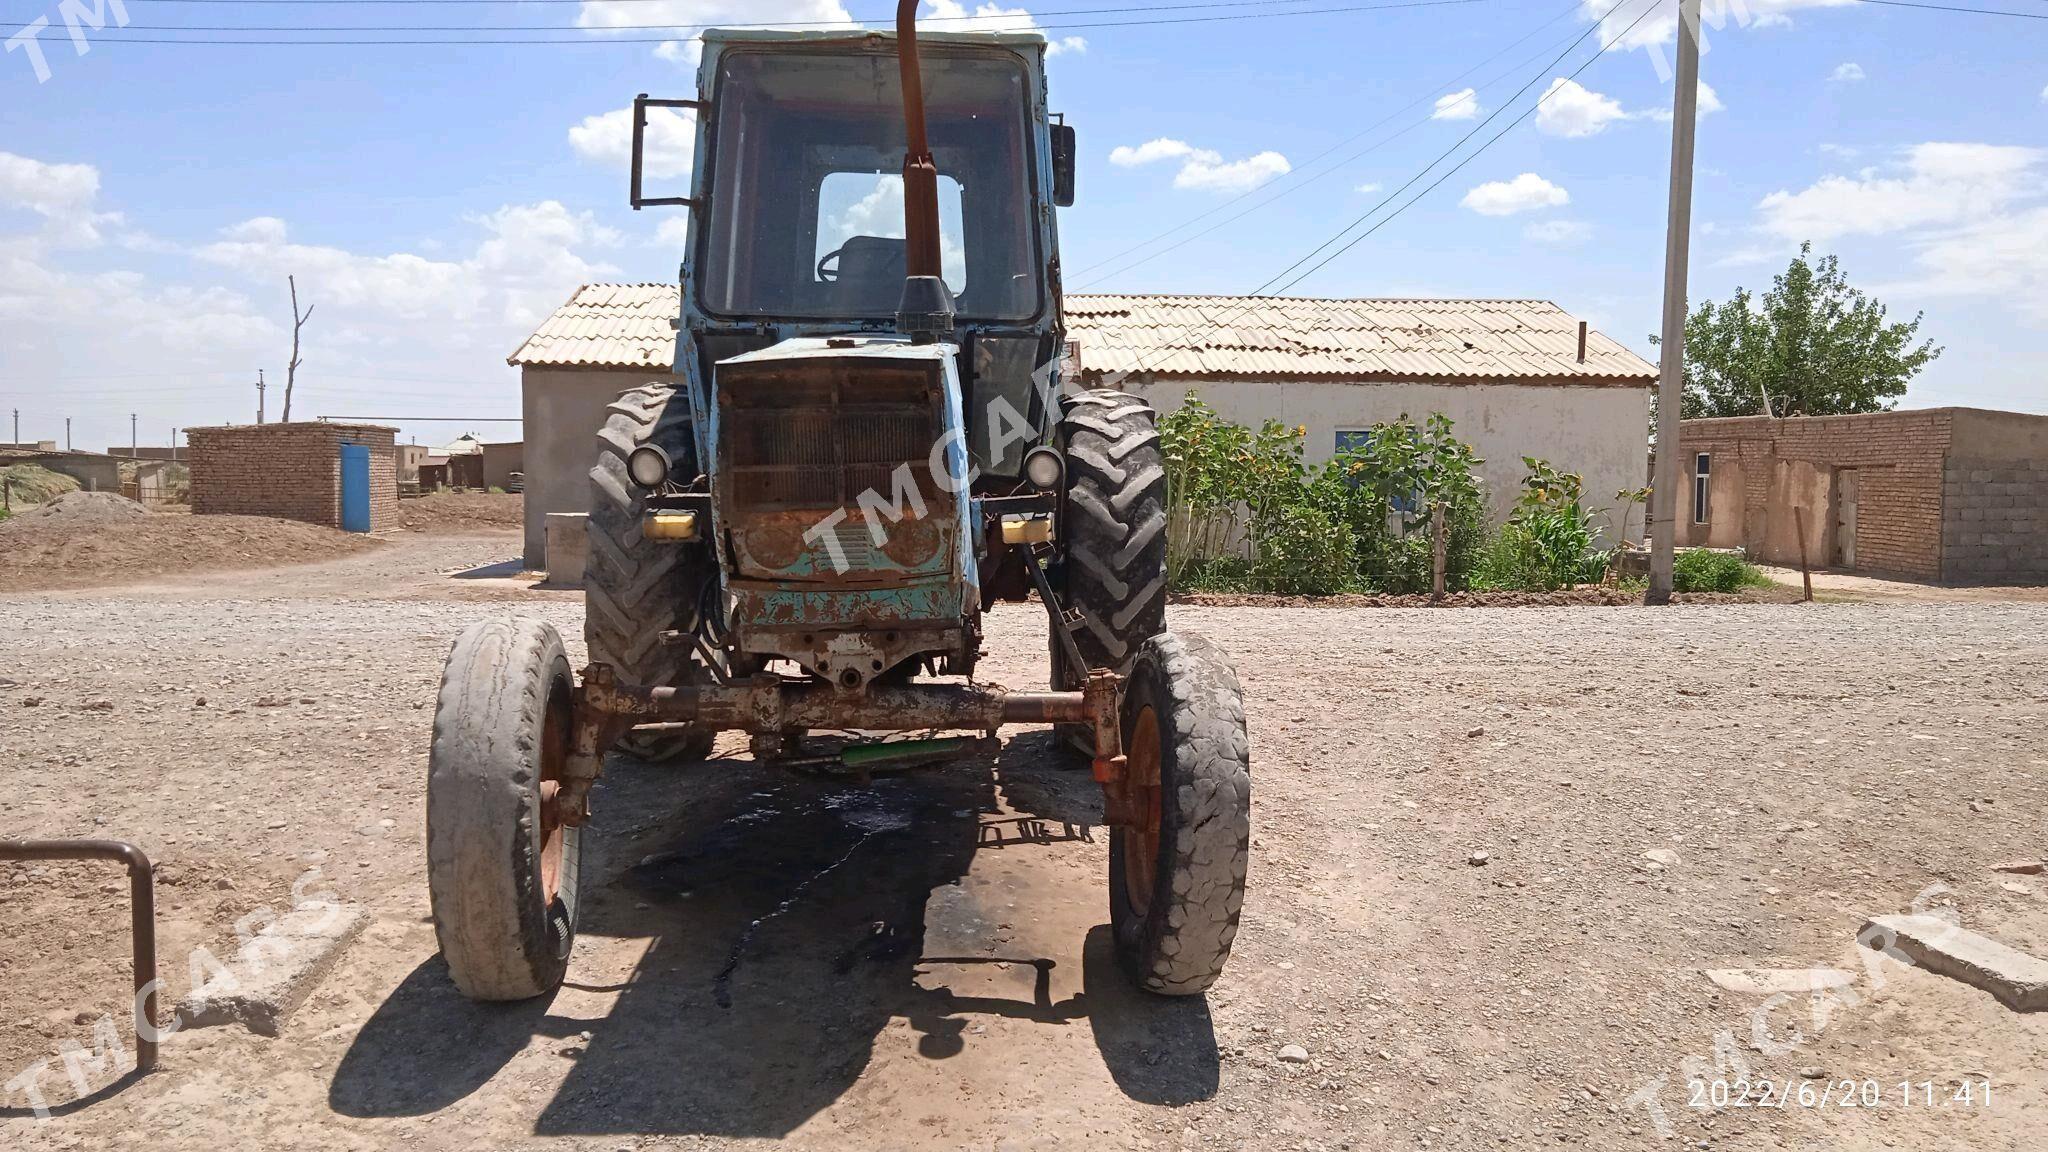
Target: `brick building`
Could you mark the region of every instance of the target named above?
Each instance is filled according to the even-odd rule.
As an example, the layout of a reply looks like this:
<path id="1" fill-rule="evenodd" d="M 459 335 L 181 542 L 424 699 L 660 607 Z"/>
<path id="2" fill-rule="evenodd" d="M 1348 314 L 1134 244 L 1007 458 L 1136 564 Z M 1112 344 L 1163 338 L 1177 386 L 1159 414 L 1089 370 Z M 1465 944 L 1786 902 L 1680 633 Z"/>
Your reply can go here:
<path id="1" fill-rule="evenodd" d="M 187 429 L 192 509 L 195 514 L 260 515 L 343 528 L 343 445 L 362 445 L 368 452 L 368 531 L 380 531 L 395 525 L 398 513 L 396 429 L 388 427 L 352 424 L 299 422 Z"/>
<path id="2" fill-rule="evenodd" d="M 1685 420 L 1680 429 L 1679 544 L 1741 548 L 1764 561 L 1795 566 L 1801 559 L 1801 532 L 1812 565 L 1937 581 L 2013 583 L 2048 580 L 2048 416 L 1949 408 L 1822 417 Z"/>

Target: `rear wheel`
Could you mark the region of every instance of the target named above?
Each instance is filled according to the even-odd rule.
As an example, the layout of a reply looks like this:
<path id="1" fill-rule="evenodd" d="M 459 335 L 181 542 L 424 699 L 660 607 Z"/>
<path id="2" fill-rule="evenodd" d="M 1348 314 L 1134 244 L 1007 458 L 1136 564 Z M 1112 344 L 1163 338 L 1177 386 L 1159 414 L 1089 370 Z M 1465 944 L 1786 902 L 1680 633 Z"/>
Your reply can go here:
<path id="1" fill-rule="evenodd" d="M 1125 690 L 1122 719 L 1127 784 L 1138 823 L 1111 830 L 1109 882 L 1112 930 L 1120 960 L 1138 986 L 1168 996 L 1203 992 L 1220 976 L 1236 935 L 1247 873 L 1250 830 L 1249 752 L 1241 688 L 1223 653 L 1202 637 L 1162 633 L 1145 642 L 1136 653 Z"/>
<path id="2" fill-rule="evenodd" d="M 1074 632 L 1080 653 L 1090 668 L 1125 669 L 1145 640 L 1164 629 L 1167 559 L 1166 477 L 1154 410 L 1142 399 L 1120 392 L 1096 389 L 1066 398 L 1057 437 L 1068 462 L 1060 588 L 1065 607 L 1082 613 Z M 1053 637 L 1054 688 L 1077 689 L 1085 679 L 1085 671 L 1068 668 L 1057 637 Z"/>
<path id="3" fill-rule="evenodd" d="M 686 479 L 696 476 L 696 453 L 689 405 L 670 385 L 650 384 L 622 393 L 611 406 L 599 435 L 588 526 L 589 552 L 585 580 L 585 636 L 590 662 L 610 664 L 624 683 L 654 686 L 684 685 L 706 675 L 688 646 L 662 640 L 664 631 L 695 632 L 702 607 L 717 594 L 717 564 L 708 544 L 653 541 L 643 535 L 646 493 L 628 476 L 627 461 L 634 450 L 649 443 L 663 448 L 675 464 L 675 474 Z M 621 749 L 648 761 L 700 761 L 710 754 L 715 734 L 711 729 L 692 728 L 630 733 L 620 742 Z"/>
<path id="4" fill-rule="evenodd" d="M 566 825 L 557 801 L 571 739 L 572 678 L 561 640 L 553 626 L 531 618 L 475 623 L 458 638 L 446 662 L 430 747 L 427 804 L 427 848 L 431 904 L 436 934 L 453 981 L 464 995 L 477 1000 L 517 1000 L 548 993 L 562 981 L 576 930 L 580 829 Z"/>

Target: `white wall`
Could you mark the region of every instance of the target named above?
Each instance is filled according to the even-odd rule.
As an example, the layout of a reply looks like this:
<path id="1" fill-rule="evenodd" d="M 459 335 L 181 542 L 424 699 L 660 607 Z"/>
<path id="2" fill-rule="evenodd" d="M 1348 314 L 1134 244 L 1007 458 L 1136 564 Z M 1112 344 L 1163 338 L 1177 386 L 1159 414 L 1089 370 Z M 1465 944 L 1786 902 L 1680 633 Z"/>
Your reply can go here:
<path id="1" fill-rule="evenodd" d="M 678 378 L 641 369 L 568 369 L 522 368 L 525 482 L 524 509 L 524 565 L 531 570 L 545 569 L 545 518 L 548 513 L 588 512 L 590 496 L 589 474 L 596 458 L 596 437 L 610 403 L 623 391 L 654 381 L 675 383 Z"/>
<path id="2" fill-rule="evenodd" d="M 1639 387 L 1490 384 L 1347 384 L 1304 382 L 1197 382 L 1165 378 L 1133 389 L 1163 411 L 1178 409 L 1190 389 L 1226 419 L 1255 428 L 1268 418 L 1306 427 L 1305 458 L 1313 466 L 1334 455 L 1336 431 L 1365 428 L 1406 415 L 1418 423 L 1437 412 L 1454 420 L 1454 434 L 1473 446 L 1486 463 L 1481 467 L 1494 522 L 1504 521 L 1513 508 L 1526 469 L 1521 458 L 1533 455 L 1585 478 L 1586 509 L 1615 514 L 1615 493 L 1646 484 L 1650 391 Z M 1630 515 L 1632 537 L 1644 529 L 1640 506 Z"/>

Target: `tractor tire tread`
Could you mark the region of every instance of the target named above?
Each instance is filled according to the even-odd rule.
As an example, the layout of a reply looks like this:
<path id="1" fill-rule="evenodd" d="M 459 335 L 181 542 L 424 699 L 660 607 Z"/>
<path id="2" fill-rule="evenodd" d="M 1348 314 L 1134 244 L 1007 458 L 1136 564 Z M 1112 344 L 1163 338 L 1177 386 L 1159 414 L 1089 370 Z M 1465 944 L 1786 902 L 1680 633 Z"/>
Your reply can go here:
<path id="1" fill-rule="evenodd" d="M 1135 923 L 1125 909 L 1119 947 L 1134 978 L 1145 990 L 1164 995 L 1192 995 L 1208 989 L 1222 973 L 1239 926 L 1249 858 L 1251 785 L 1249 747 L 1241 686 L 1226 654 L 1206 638 L 1193 634 L 1161 633 L 1147 641 L 1136 664 L 1153 666 L 1165 689 L 1167 715 L 1161 716 L 1163 757 L 1171 755 L 1172 787 L 1163 793 L 1161 882 L 1149 915 Z M 1112 870 L 1113 920 L 1119 919 L 1115 893 L 1121 892 L 1122 873 Z"/>
<path id="2" fill-rule="evenodd" d="M 611 664 L 623 682 L 655 686 L 681 684 L 699 668 L 688 649 L 662 642 L 661 633 L 677 629 L 694 611 L 697 591 L 715 563 L 707 547 L 648 541 L 642 531 L 644 503 L 627 471 L 627 459 L 638 446 L 658 442 L 677 460 L 695 460 L 690 412 L 672 385 L 653 383 L 622 392 L 608 408 L 605 424 L 598 434 L 598 458 L 591 471 L 591 506 L 587 531 L 590 545 L 585 577 L 585 636 L 590 662 Z M 628 734 L 619 747 L 650 762 L 703 760 L 711 753 L 715 732 L 692 729 Z"/>
<path id="3" fill-rule="evenodd" d="M 463 995 L 476 1000 L 521 1000 L 544 994 L 558 986 L 565 972 L 577 911 L 578 829 L 567 828 L 558 884 L 561 908 L 547 908 L 540 887 L 539 796 L 542 738 L 550 691 L 568 691 L 571 681 L 562 641 L 552 625 L 529 617 L 478 622 L 459 635 L 446 661 L 430 743 L 427 800 L 427 854 L 432 920 L 451 977 Z"/>

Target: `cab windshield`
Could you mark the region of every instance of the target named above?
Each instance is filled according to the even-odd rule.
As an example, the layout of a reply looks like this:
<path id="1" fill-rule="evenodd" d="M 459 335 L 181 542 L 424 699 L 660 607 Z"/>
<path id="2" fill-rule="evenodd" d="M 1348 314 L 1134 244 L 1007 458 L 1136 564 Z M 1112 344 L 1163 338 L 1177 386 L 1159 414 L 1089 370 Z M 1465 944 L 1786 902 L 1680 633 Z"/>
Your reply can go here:
<path id="1" fill-rule="evenodd" d="M 901 165 L 906 146 L 897 58 L 893 52 L 735 51 L 722 58 L 716 89 L 710 203 L 697 272 L 700 303 L 714 315 L 826 320 L 893 318 L 906 276 Z M 1039 314 L 1042 293 L 1035 239 L 1026 72 L 1015 55 L 926 43 L 922 49 L 930 141 L 940 178 L 942 270 L 962 319 L 1022 322 Z"/>

